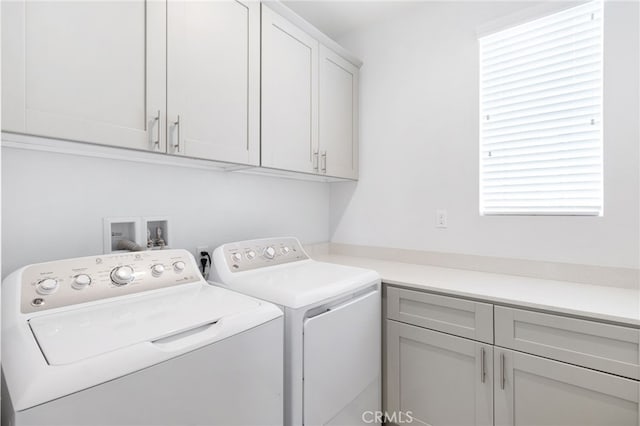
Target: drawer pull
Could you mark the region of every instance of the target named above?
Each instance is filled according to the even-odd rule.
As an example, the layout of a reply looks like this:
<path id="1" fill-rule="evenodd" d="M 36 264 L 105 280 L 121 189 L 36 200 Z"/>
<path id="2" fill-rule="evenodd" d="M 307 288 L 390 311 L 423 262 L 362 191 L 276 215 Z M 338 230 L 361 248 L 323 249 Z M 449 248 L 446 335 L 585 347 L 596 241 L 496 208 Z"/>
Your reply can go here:
<path id="1" fill-rule="evenodd" d="M 504 353 L 500 353 L 500 386 L 503 391 L 505 388 L 505 360 Z"/>
<path id="2" fill-rule="evenodd" d="M 153 142 L 153 148 L 157 151 L 161 150 L 160 149 L 160 131 L 161 133 L 160 126 L 161 121 L 160 114 L 160 110 L 158 110 L 156 115 L 153 120 L 153 127 L 157 127 L 157 137 Z"/>
<path id="3" fill-rule="evenodd" d="M 326 151 L 323 151 L 321 154 L 321 159 L 322 167 L 321 169 L 322 173 L 326 174 L 327 168 L 327 155 Z"/>
<path id="4" fill-rule="evenodd" d="M 180 122 L 180 115 L 177 116 L 177 121 L 173 122 L 174 127 L 175 126 L 177 133 L 176 142 L 173 146 L 175 150 L 175 152 L 180 152 L 180 133 L 181 129 Z"/>
<path id="5" fill-rule="evenodd" d="M 485 383 L 486 377 L 486 353 L 484 348 L 481 348 L 481 383 Z"/>

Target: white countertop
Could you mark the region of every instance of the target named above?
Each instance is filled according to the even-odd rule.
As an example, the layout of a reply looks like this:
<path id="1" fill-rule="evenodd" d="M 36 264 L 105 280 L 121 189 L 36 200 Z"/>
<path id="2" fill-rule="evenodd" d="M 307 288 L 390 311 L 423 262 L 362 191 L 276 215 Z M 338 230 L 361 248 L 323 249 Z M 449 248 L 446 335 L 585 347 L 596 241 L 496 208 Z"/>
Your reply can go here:
<path id="1" fill-rule="evenodd" d="M 500 304 L 506 304 L 620 323 L 640 327 L 640 289 L 635 289 L 539 279 L 511 275 L 497 274 L 381 260 L 362 257 L 353 257 L 338 255 L 314 255 L 316 260 L 354 266 L 376 270 L 381 276 L 384 283 L 472 298 Z"/>

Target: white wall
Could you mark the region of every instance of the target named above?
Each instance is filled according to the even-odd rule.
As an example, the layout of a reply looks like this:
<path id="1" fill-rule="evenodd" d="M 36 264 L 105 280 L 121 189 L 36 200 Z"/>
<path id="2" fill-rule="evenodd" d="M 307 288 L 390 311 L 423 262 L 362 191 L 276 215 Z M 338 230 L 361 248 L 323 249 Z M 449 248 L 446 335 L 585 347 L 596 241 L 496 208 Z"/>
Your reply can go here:
<path id="1" fill-rule="evenodd" d="M 639 155 L 639 6 L 638 2 L 605 2 L 604 116 L 605 172 L 605 217 L 480 217 L 478 212 L 478 61 L 476 29 L 533 5 L 519 2 L 428 2 L 407 15 L 349 34 L 339 41 L 364 61 L 361 72 L 360 125 L 361 144 L 360 183 L 331 184 L 331 241 L 342 243 L 576 263 L 638 268 L 639 264 L 640 214 Z M 449 229 L 435 229 L 435 211 L 438 207 L 448 209 Z"/>
<path id="2" fill-rule="evenodd" d="M 195 251 L 196 246 L 208 245 L 212 248 L 224 242 L 252 238 L 288 235 L 298 236 L 304 244 L 328 241 L 329 207 L 329 188 L 327 184 L 205 170 L 3 148 L 2 153 L 2 276 L 28 263 L 103 253 L 102 218 L 109 216 L 170 216 L 171 246 Z"/>

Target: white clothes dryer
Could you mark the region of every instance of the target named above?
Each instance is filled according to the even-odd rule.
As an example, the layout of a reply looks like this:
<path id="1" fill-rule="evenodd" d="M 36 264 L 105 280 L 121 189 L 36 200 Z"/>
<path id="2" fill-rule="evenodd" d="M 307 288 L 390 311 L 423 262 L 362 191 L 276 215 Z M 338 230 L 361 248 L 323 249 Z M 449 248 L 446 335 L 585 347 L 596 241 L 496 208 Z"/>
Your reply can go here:
<path id="1" fill-rule="evenodd" d="M 285 425 L 331 425 L 354 426 L 364 424 L 373 417 L 371 412 L 381 411 L 381 309 L 380 276 L 374 271 L 315 261 L 309 258 L 296 238 L 277 238 L 230 243 L 217 248 L 213 254 L 212 283 L 279 305 L 285 313 Z"/>
<path id="2" fill-rule="evenodd" d="M 87 257 L 30 265 L 10 274 L 2 284 L 2 426 L 53 425 L 281 425 L 283 421 L 283 314 L 275 305 L 234 292 L 208 285 L 201 276 L 193 256 L 185 250 L 160 250 Z"/>

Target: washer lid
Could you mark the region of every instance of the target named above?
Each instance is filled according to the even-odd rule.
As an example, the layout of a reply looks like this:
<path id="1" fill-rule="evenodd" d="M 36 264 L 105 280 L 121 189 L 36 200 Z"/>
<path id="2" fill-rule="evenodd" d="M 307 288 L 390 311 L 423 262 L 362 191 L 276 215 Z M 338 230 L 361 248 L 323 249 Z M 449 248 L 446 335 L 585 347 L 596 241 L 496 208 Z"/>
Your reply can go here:
<path id="1" fill-rule="evenodd" d="M 376 271 L 359 268 L 311 260 L 305 260 L 292 263 L 257 269 L 233 274 L 227 281 L 222 283 L 226 287 L 260 299 L 291 308 L 298 308 L 317 303 L 353 291 L 380 280 L 380 275 Z"/>
<path id="2" fill-rule="evenodd" d="M 198 283 L 197 285 L 187 285 L 162 291 L 153 295 L 146 294 L 60 313 L 35 317 L 28 321 L 31 329 L 49 365 L 63 365 L 72 363 L 143 342 L 151 342 L 211 324 L 225 317 L 257 309 L 262 305 L 259 301 L 230 291 Z M 247 329 L 256 325 L 248 323 Z"/>

